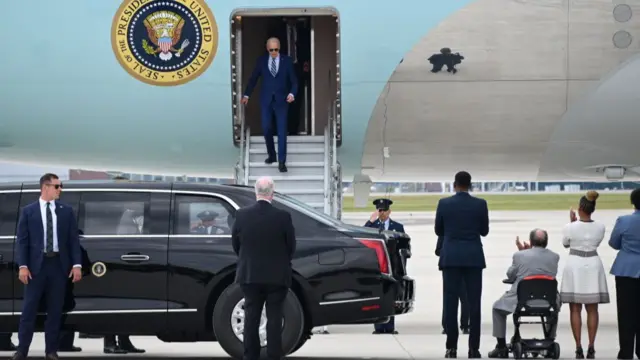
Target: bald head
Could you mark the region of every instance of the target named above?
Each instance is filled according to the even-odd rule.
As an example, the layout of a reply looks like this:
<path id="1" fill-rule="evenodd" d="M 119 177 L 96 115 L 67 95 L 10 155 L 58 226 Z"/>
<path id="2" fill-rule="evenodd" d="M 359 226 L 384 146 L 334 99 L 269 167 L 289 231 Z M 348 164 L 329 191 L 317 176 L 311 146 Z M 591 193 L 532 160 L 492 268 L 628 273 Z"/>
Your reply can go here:
<path id="1" fill-rule="evenodd" d="M 259 178 L 256 182 L 255 187 L 256 196 L 257 200 L 266 200 L 270 201 L 273 197 L 274 189 L 274 183 L 272 179 L 268 176 L 264 176 Z"/>
<path id="2" fill-rule="evenodd" d="M 548 235 L 546 231 L 542 229 L 536 228 L 537 229 L 533 229 L 530 233 L 529 242 L 532 247 L 539 247 L 546 248 L 546 247 L 548 243 Z"/>
<path id="3" fill-rule="evenodd" d="M 280 47 L 280 43 L 279 39 L 275 37 L 272 37 L 267 40 L 266 44 L 266 48 L 269 53 L 272 57 L 277 57 L 279 54 Z"/>

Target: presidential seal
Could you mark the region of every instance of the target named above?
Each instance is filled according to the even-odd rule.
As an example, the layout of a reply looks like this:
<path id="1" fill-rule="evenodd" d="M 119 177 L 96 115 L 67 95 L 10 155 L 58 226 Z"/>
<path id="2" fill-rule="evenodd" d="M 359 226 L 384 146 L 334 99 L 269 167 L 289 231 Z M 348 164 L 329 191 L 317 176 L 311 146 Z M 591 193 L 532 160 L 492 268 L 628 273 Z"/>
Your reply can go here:
<path id="1" fill-rule="evenodd" d="M 95 262 L 97 263 L 94 263 L 91 269 L 93 275 L 97 277 L 101 277 L 105 275 L 107 271 L 106 266 L 104 263 L 100 262 Z"/>
<path id="2" fill-rule="evenodd" d="M 114 17 L 111 34 L 113 51 L 122 67 L 135 78 L 148 84 L 164 86 L 173 86 L 186 83 L 200 76 L 209 66 L 213 60 L 217 51 L 218 37 L 217 25 L 214 17 L 204 0 L 124 0 Z"/>

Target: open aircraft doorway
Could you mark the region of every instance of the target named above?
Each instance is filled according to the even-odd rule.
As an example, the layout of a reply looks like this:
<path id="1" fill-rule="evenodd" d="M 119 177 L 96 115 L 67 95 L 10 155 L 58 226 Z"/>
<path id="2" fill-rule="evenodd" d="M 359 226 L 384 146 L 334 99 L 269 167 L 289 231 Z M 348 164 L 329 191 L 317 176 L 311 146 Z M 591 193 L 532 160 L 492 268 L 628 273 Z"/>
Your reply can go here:
<path id="1" fill-rule="evenodd" d="M 341 124 L 340 98 L 341 94 L 339 17 L 336 8 L 272 8 L 270 9 L 237 9 L 233 11 L 230 20 L 231 72 L 234 144 L 239 147 L 241 135 L 248 126 L 251 136 L 263 135 L 258 97 L 260 93 L 262 81 L 259 81 L 253 92 L 249 103 L 245 106 L 240 103 L 247 84 L 260 56 L 266 53 L 266 40 L 271 37 L 277 37 L 280 41 L 281 53 L 292 58 L 298 82 L 298 91 L 288 113 L 288 135 L 324 135 L 325 128 L 334 115 L 337 119 L 337 123 Z M 341 126 L 337 125 L 338 147 L 341 143 Z"/>

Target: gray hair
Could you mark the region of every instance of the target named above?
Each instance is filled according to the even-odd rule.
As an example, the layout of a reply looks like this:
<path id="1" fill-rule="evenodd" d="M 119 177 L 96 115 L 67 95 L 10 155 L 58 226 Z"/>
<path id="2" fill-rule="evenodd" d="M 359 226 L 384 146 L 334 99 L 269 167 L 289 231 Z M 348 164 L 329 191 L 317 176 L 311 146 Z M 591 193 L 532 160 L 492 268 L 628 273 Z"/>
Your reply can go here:
<path id="1" fill-rule="evenodd" d="M 255 183 L 255 191 L 257 199 L 266 199 L 270 200 L 273 196 L 274 191 L 275 187 L 274 183 L 271 177 L 263 176 L 258 179 Z"/>
<path id="2" fill-rule="evenodd" d="M 548 234 L 545 230 L 538 228 L 531 230 L 529 237 L 529 241 L 531 246 L 546 248 L 546 247 L 548 243 Z"/>
<path id="3" fill-rule="evenodd" d="M 279 47 L 280 43 L 280 40 L 276 37 L 271 37 L 267 40 L 266 44 L 267 46 L 270 42 L 274 41 L 272 42 L 277 42 Z"/>

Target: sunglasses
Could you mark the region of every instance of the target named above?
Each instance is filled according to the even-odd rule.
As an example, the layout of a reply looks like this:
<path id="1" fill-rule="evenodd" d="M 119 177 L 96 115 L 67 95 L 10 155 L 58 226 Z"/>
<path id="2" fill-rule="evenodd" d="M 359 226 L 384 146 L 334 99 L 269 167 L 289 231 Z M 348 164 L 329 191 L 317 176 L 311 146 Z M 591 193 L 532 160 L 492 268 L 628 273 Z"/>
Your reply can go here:
<path id="1" fill-rule="evenodd" d="M 268 52 L 277 52 L 280 50 L 277 48 L 273 48 L 268 50 L 270 51 Z"/>
<path id="2" fill-rule="evenodd" d="M 62 184 L 45 184 L 48 186 L 52 186 L 56 189 L 60 189 L 64 187 L 63 186 Z"/>

